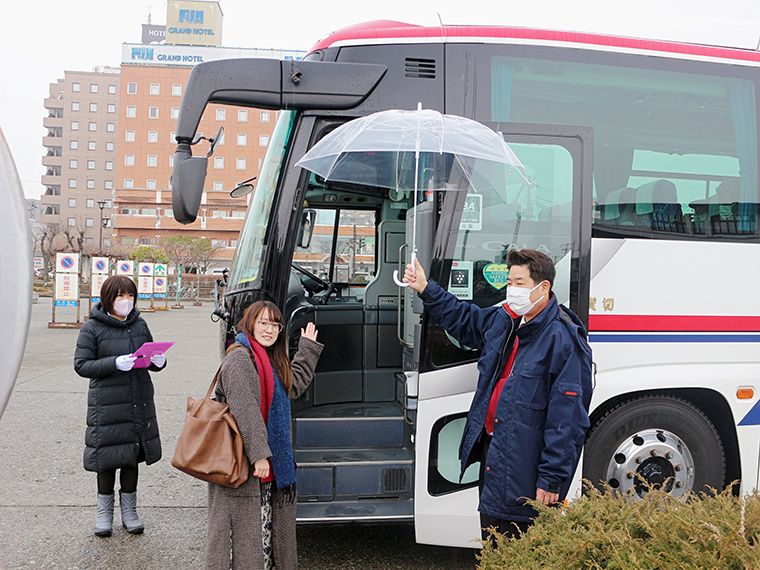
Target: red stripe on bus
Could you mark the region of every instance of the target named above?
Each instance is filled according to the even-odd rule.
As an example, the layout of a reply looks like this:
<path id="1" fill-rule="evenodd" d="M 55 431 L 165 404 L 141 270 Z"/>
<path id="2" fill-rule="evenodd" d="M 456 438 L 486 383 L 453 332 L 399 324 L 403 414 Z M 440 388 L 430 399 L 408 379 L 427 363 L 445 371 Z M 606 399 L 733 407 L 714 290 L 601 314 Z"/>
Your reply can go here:
<path id="1" fill-rule="evenodd" d="M 760 316 L 736 316 L 666 315 L 589 315 L 589 331 L 655 331 L 674 332 L 689 331 L 712 332 L 760 332 Z"/>
<path id="2" fill-rule="evenodd" d="M 336 31 L 316 43 L 310 51 L 325 49 L 338 42 L 350 42 L 351 40 L 437 38 L 444 42 L 446 38 L 506 38 L 604 46 L 619 48 L 727 59 L 751 61 L 760 61 L 760 53 L 752 50 L 707 46 L 657 40 L 648 40 L 589 33 L 546 30 L 526 28 L 487 26 L 457 26 L 427 27 L 392 21 L 383 20 L 362 23 L 344 28 Z"/>

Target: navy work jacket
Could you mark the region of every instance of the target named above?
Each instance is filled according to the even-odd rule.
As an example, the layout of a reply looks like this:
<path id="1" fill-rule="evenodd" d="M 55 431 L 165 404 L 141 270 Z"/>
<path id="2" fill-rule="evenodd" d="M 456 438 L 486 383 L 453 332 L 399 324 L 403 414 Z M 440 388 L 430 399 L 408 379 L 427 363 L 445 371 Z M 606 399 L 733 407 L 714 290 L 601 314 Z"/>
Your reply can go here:
<path id="1" fill-rule="evenodd" d="M 420 296 L 430 316 L 462 344 L 482 350 L 478 365 L 478 384 L 467 419 L 460 448 L 461 473 L 479 458 L 486 416 L 493 389 L 501 377 L 516 333 L 520 341 L 511 374 L 505 382 L 498 403 L 478 511 L 504 520 L 529 521 L 538 514 L 525 502 L 526 498 L 535 499 L 537 488 L 559 494 L 560 502 L 566 497 L 578 462 L 589 424 L 588 411 L 592 394 L 592 354 L 586 339 L 586 331 L 576 314 L 558 303 L 553 295 L 546 307 L 526 324 L 518 328 L 521 318 L 513 319 L 502 305 L 484 308 L 460 300 L 431 280 Z"/>

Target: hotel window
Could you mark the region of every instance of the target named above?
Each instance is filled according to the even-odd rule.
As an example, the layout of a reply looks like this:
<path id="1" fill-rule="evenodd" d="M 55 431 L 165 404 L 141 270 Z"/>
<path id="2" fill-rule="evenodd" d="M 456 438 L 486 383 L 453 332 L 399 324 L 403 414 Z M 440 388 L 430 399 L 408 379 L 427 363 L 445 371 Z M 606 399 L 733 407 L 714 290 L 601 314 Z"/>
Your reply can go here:
<path id="1" fill-rule="evenodd" d="M 226 117 L 226 109 L 217 109 L 216 112 L 216 120 L 219 121 L 224 121 Z"/>
<path id="2" fill-rule="evenodd" d="M 96 122 L 89 122 L 89 131 L 94 132 L 96 131 L 97 127 L 97 126 Z"/>
<path id="3" fill-rule="evenodd" d="M 220 248 L 227 247 L 227 243 L 226 240 L 218 240 L 214 239 L 210 241 L 213 248 Z"/>
<path id="4" fill-rule="evenodd" d="M 71 130 L 76 131 L 79 129 L 79 125 L 78 121 L 72 121 L 71 124 Z"/>
<path id="5" fill-rule="evenodd" d="M 134 166 L 134 162 L 135 156 L 132 154 L 126 154 L 125 157 L 125 166 Z"/>
<path id="6" fill-rule="evenodd" d="M 176 143 L 175 134 L 175 133 L 173 130 L 170 134 L 170 143 Z"/>
<path id="7" fill-rule="evenodd" d="M 126 117 L 129 118 L 135 118 L 136 116 L 136 106 L 127 106 L 126 109 Z"/>
<path id="8" fill-rule="evenodd" d="M 107 189 L 111 189 L 113 188 L 113 184 L 111 180 L 106 180 L 104 183 L 104 188 Z"/>
<path id="9" fill-rule="evenodd" d="M 71 110 L 74 111 L 79 111 L 79 102 L 72 102 L 71 106 Z"/>
<path id="10" fill-rule="evenodd" d="M 154 119 L 158 119 L 159 117 L 159 108 L 157 107 L 149 107 L 149 118 Z"/>
<path id="11" fill-rule="evenodd" d="M 137 83 L 133 82 L 129 82 L 128 84 L 127 82 L 127 94 L 136 94 L 137 92 Z"/>
<path id="12" fill-rule="evenodd" d="M 109 85 L 108 88 L 108 93 L 111 94 L 116 94 L 116 86 L 114 85 Z"/>
<path id="13" fill-rule="evenodd" d="M 230 240 L 230 247 L 235 248 L 238 246 L 238 240 Z"/>
<path id="14" fill-rule="evenodd" d="M 160 84 L 156 83 L 151 83 L 150 86 L 150 95 L 159 95 L 160 93 Z"/>
<path id="15" fill-rule="evenodd" d="M 76 206 L 76 198 L 69 198 L 68 201 L 68 206 L 71 208 L 75 208 Z"/>
<path id="16" fill-rule="evenodd" d="M 262 110 L 260 113 L 260 122 L 265 123 L 269 123 L 270 121 L 270 111 L 268 110 Z"/>
<path id="17" fill-rule="evenodd" d="M 158 132 L 156 131 L 149 131 L 148 134 L 148 142 L 151 143 L 158 143 Z"/>
<path id="18" fill-rule="evenodd" d="M 94 189 L 95 187 L 95 181 L 93 180 L 87 180 L 87 188 L 90 189 Z M 87 207 L 92 207 L 91 202 L 93 201 L 89 199 L 87 201 Z"/>
<path id="19" fill-rule="evenodd" d="M 146 181 L 146 188 L 149 189 L 156 189 L 156 180 L 150 179 Z"/>
<path id="20" fill-rule="evenodd" d="M 214 168 L 217 169 L 223 169 L 224 167 L 224 157 L 215 157 L 214 162 Z"/>
<path id="21" fill-rule="evenodd" d="M 80 90 L 80 84 L 78 83 L 73 83 L 72 86 L 72 91 L 75 92 L 79 92 Z"/>
<path id="22" fill-rule="evenodd" d="M 69 218 L 68 219 L 68 225 L 69 227 L 73 227 L 76 226 L 76 222 L 75 218 L 71 217 Z"/>
<path id="23" fill-rule="evenodd" d="M 90 87 L 90 92 L 93 93 L 98 93 L 98 85 L 96 84 L 91 84 Z"/>
<path id="24" fill-rule="evenodd" d="M 76 169 L 78 165 L 78 163 L 76 159 L 72 159 L 71 161 L 70 159 L 70 163 L 69 167 L 72 169 Z"/>
<path id="25" fill-rule="evenodd" d="M 75 150 L 79 149 L 78 148 L 78 141 L 74 140 L 70 141 L 70 149 Z"/>
<path id="26" fill-rule="evenodd" d="M 115 104 L 108 104 L 107 107 L 107 112 L 110 113 L 115 113 L 116 108 Z"/>
<path id="27" fill-rule="evenodd" d="M 113 123 L 107 123 L 106 130 L 110 133 L 115 132 L 115 124 Z"/>
<path id="28" fill-rule="evenodd" d="M 246 110 L 238 110 L 238 121 L 241 122 L 247 122 L 248 120 L 248 111 Z"/>
<path id="29" fill-rule="evenodd" d="M 96 149 L 96 142 L 94 141 L 89 141 L 88 144 L 88 150 L 91 151 L 95 151 Z"/>
<path id="30" fill-rule="evenodd" d="M 173 120 L 177 120 L 179 115 L 179 108 L 173 107 L 171 109 L 171 114 L 170 118 Z"/>
<path id="31" fill-rule="evenodd" d="M 86 207 L 89 208 L 93 208 L 94 206 L 94 200 L 92 199 L 87 199 L 86 202 Z M 88 186 L 89 188 L 89 185 Z"/>
<path id="32" fill-rule="evenodd" d="M 233 210 L 231 213 L 231 217 L 236 218 L 245 218 L 245 213 L 247 213 L 243 210 Z"/>
<path id="33" fill-rule="evenodd" d="M 105 170 L 112 171 L 113 169 L 113 162 L 111 161 L 106 161 L 105 164 Z"/>
<path id="34" fill-rule="evenodd" d="M 106 142 L 106 151 L 113 151 L 114 149 L 114 143 L 112 142 Z"/>
<path id="35" fill-rule="evenodd" d="M 213 184 L 214 191 L 218 191 L 219 192 L 223 191 L 223 182 L 219 181 L 215 181 Z"/>
<path id="36" fill-rule="evenodd" d="M 125 142 L 135 142 L 135 131 L 133 130 L 129 130 L 125 131 Z"/>
<path id="37" fill-rule="evenodd" d="M 76 188 L 77 186 L 77 180 L 75 179 L 69 179 L 69 188 Z"/>
<path id="38" fill-rule="evenodd" d="M 90 170 L 94 170 L 95 168 L 95 162 L 94 160 L 91 160 L 87 161 L 87 169 Z"/>
<path id="39" fill-rule="evenodd" d="M 132 179 L 125 179 L 124 182 L 124 188 L 126 188 L 130 189 L 134 187 L 134 180 Z"/>
<path id="40" fill-rule="evenodd" d="M 156 167 L 157 165 L 157 155 L 148 155 L 147 158 L 147 166 L 150 167 Z"/>
<path id="41" fill-rule="evenodd" d="M 86 227 L 93 227 L 94 223 L 94 220 L 91 218 L 87 218 L 86 221 Z"/>
<path id="42" fill-rule="evenodd" d="M 90 103 L 89 106 L 89 111 L 92 112 L 97 112 L 97 103 Z"/>
<path id="43" fill-rule="evenodd" d="M 180 84 L 173 84 L 172 87 L 172 96 L 181 96 L 182 94 L 182 85 Z"/>
<path id="44" fill-rule="evenodd" d="M 238 134 L 237 137 L 237 145 L 240 146 L 246 146 L 247 142 L 247 134 Z"/>
<path id="45" fill-rule="evenodd" d="M 228 213 L 226 210 L 212 210 L 212 218 L 222 218 L 227 217 Z"/>
<path id="46" fill-rule="evenodd" d="M 237 157 L 236 162 L 236 168 L 239 170 L 245 170 L 246 166 L 246 158 Z"/>
<path id="47" fill-rule="evenodd" d="M 269 139 L 269 135 L 265 134 L 263 134 L 259 136 L 259 146 L 264 147 L 268 146 Z"/>

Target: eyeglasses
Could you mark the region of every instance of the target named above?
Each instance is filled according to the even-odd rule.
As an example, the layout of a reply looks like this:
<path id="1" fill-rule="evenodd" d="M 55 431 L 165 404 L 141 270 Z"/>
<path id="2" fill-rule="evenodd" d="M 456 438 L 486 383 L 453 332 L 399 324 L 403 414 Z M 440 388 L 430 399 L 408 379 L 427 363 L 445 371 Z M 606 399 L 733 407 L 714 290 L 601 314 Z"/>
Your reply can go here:
<path id="1" fill-rule="evenodd" d="M 284 328 L 282 324 L 278 323 L 259 320 L 255 322 L 261 331 L 272 330 L 278 333 Z"/>

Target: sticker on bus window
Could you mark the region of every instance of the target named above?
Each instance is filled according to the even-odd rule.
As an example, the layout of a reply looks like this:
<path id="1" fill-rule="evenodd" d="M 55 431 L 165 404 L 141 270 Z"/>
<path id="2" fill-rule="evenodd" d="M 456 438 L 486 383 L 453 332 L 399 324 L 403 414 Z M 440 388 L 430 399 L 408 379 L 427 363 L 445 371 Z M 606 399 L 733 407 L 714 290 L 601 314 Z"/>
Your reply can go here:
<path id="1" fill-rule="evenodd" d="M 509 271 L 507 264 L 490 264 L 483 268 L 483 274 L 486 281 L 493 287 L 499 291 L 507 285 L 507 278 Z"/>
<path id="2" fill-rule="evenodd" d="M 470 300 L 473 298 L 473 261 L 452 261 L 448 291 L 459 299 Z"/>
<path id="3" fill-rule="evenodd" d="M 478 194 L 468 194 L 466 197 L 463 211 L 459 229 L 462 231 L 466 230 L 473 231 L 478 231 L 482 229 L 482 195 Z"/>

